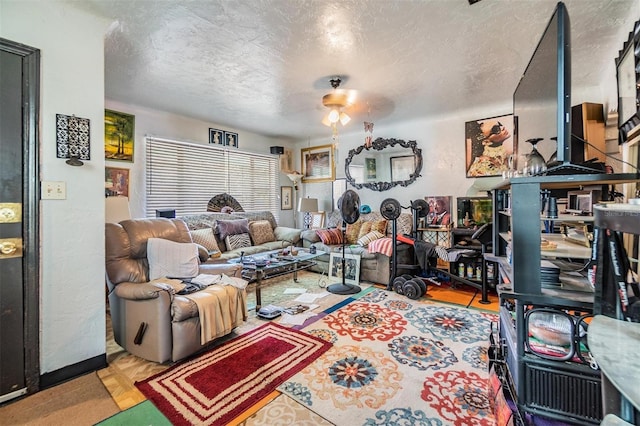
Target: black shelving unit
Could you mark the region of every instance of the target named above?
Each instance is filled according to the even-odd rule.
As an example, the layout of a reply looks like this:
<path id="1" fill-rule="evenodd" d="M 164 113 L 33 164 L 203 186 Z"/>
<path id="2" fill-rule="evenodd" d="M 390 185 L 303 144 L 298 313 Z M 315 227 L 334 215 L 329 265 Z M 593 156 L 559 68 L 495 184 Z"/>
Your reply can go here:
<path id="1" fill-rule="evenodd" d="M 586 175 L 523 177 L 506 180 L 493 189 L 493 252 L 485 257 L 498 263 L 503 284 L 496 286 L 501 302 L 499 329 L 500 345 L 499 352 L 505 363 L 503 382 L 509 383 L 522 419 L 526 413 L 579 424 L 599 424 L 602 418 L 601 387 L 600 372 L 587 364 L 573 360 L 555 361 L 541 358 L 527 351 L 525 343 L 528 335 L 525 322 L 525 315 L 528 310 L 538 308 L 550 308 L 562 312 L 592 313 L 595 294 L 583 291 L 569 291 L 561 286 L 550 288 L 541 285 L 541 260 L 546 257 L 580 259 L 587 263 L 591 257 L 591 250 L 587 247 L 574 246 L 564 241 L 559 234 L 545 234 L 545 239 L 551 239 L 558 242 L 557 250 L 546 252 L 541 251 L 542 225 L 544 218 L 541 214 L 541 190 L 559 191 L 574 190 L 593 185 L 613 185 L 640 181 L 640 174 L 591 174 Z M 556 221 L 588 221 L 594 218 L 559 216 Z M 579 398 L 568 398 L 577 392 L 581 393 Z"/>

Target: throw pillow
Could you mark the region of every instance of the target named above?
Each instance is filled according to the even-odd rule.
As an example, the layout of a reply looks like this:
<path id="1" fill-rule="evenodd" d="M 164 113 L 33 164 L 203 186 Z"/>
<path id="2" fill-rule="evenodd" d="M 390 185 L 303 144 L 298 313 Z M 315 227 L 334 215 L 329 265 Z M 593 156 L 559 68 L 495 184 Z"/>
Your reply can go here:
<path id="1" fill-rule="evenodd" d="M 347 224 L 345 234 L 346 243 L 349 244 L 356 244 L 358 239 L 359 233 L 361 227 L 363 222 L 362 221 L 358 221 L 353 224 Z"/>
<path id="2" fill-rule="evenodd" d="M 248 233 L 239 233 L 241 234 L 229 235 L 225 238 L 225 243 L 228 250 L 233 250 L 247 247 L 251 247 L 251 242 L 250 237 Z"/>
<path id="3" fill-rule="evenodd" d="M 261 220 L 257 221 L 249 222 L 249 233 L 254 245 L 259 245 L 268 242 L 272 242 L 276 240 L 273 230 L 269 221 L 267 220 Z"/>
<path id="4" fill-rule="evenodd" d="M 385 236 L 381 233 L 377 231 L 371 231 L 358 239 L 358 244 L 366 248 L 369 244 L 371 242 L 384 237 Z"/>
<path id="5" fill-rule="evenodd" d="M 190 231 L 190 234 L 194 243 L 199 244 L 207 249 L 207 251 L 212 252 L 220 251 L 219 247 L 215 238 L 212 228 L 204 228 L 206 229 L 201 229 Z"/>
<path id="6" fill-rule="evenodd" d="M 197 244 L 193 243 L 179 243 L 164 239 L 158 238 L 149 238 L 147 241 L 147 257 L 149 265 L 149 280 L 167 277 L 172 278 L 191 278 L 197 276 L 199 272 L 199 261 Z"/>
<path id="7" fill-rule="evenodd" d="M 381 220 L 377 221 L 367 221 L 363 222 L 359 232 L 358 238 L 360 238 L 372 231 L 376 231 L 384 235 L 386 235 L 387 224 L 387 220 Z"/>
<path id="8" fill-rule="evenodd" d="M 247 233 L 249 233 L 248 223 L 248 219 L 238 219 L 236 220 L 218 220 L 216 226 L 217 233 L 220 235 L 220 240 L 225 240 L 227 236 L 232 235 Z"/>
<path id="9" fill-rule="evenodd" d="M 337 228 L 332 228 L 328 229 L 323 229 L 315 230 L 318 236 L 325 245 L 333 245 L 342 244 L 343 240 L 341 230 Z"/>

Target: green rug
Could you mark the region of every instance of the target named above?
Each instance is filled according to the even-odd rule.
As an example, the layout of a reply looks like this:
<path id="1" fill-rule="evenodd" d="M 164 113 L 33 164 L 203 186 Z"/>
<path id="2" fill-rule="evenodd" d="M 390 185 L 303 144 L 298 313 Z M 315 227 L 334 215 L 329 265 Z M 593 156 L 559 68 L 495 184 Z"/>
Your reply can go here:
<path id="1" fill-rule="evenodd" d="M 160 426 L 171 426 L 171 422 L 148 400 L 140 403 L 130 408 L 104 420 L 96 425 L 107 426 L 135 426 L 139 425 Z"/>

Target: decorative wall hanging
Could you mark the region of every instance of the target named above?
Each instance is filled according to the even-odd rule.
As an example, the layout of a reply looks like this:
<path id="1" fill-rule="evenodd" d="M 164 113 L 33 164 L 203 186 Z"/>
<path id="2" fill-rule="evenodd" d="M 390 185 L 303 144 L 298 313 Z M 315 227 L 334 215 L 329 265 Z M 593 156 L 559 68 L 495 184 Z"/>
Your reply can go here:
<path id="1" fill-rule="evenodd" d="M 279 160 L 280 171 L 284 173 L 288 173 L 294 170 L 293 161 L 293 150 L 288 148 L 284 148 L 284 152 L 280 155 Z"/>
<path id="2" fill-rule="evenodd" d="M 123 168 L 105 167 L 105 192 L 107 196 L 123 196 L 128 197 L 129 183 L 129 169 Z"/>
<path id="3" fill-rule="evenodd" d="M 302 175 L 303 182 L 320 182 L 333 181 L 335 177 L 334 156 L 333 145 L 325 145 L 308 148 L 303 148 L 301 151 Z"/>
<path id="4" fill-rule="evenodd" d="M 79 118 L 74 115 L 70 116 L 61 114 L 56 114 L 56 132 L 57 158 L 66 158 L 70 159 L 68 163 L 74 165 L 82 165 L 81 160 L 90 160 L 90 120 L 85 118 Z"/>
<path id="5" fill-rule="evenodd" d="M 514 155 L 513 135 L 515 126 L 513 114 L 465 122 L 466 178 L 476 177 L 499 176 L 509 170 L 509 157 Z"/>
<path id="6" fill-rule="evenodd" d="M 225 145 L 230 147 L 237 148 L 239 147 L 238 134 L 233 132 L 229 132 L 225 131 L 224 133 L 225 139 Z"/>
<path id="7" fill-rule="evenodd" d="M 293 187 L 291 186 L 281 186 L 281 210 L 292 210 L 293 208 Z"/>
<path id="8" fill-rule="evenodd" d="M 135 127 L 135 116 L 128 114 L 111 110 L 105 110 L 105 159 L 110 160 L 133 162 Z"/>
<path id="9" fill-rule="evenodd" d="M 365 137 L 365 141 L 364 145 L 367 149 L 371 148 L 373 139 L 372 135 L 374 124 L 373 122 L 366 122 L 365 120 L 364 124 L 364 128 L 366 136 Z"/>
<path id="10" fill-rule="evenodd" d="M 225 142 L 224 131 L 217 129 L 213 128 L 209 128 L 209 144 L 224 145 L 225 145 Z"/>

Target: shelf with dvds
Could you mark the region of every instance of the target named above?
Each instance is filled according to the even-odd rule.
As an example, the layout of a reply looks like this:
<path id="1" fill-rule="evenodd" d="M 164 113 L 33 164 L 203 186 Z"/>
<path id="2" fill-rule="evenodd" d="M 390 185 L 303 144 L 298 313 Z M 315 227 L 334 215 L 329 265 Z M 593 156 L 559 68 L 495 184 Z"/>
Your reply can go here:
<path id="1" fill-rule="evenodd" d="M 558 420 L 586 424 L 598 424 L 602 419 L 601 387 L 600 372 L 584 349 L 585 341 L 580 337 L 592 317 L 594 296 L 593 282 L 585 277 L 595 255 L 590 242 L 570 240 L 556 224 L 565 223 L 594 228 L 592 215 L 567 215 L 560 211 L 557 217 L 547 217 L 543 210 L 544 194 L 560 197 L 570 191 L 595 186 L 603 187 L 602 194 L 608 194 L 609 186 L 640 181 L 640 174 L 592 174 L 583 175 L 519 177 L 504 181 L 493 190 L 494 206 L 493 252 L 485 255 L 485 259 L 496 262 L 499 266 L 501 281 L 496 287 L 501 301 L 499 328 L 500 353 L 506 366 L 504 382 L 511 384 L 520 413 L 537 415 Z M 537 340 L 531 338 L 535 325 L 552 329 L 556 337 L 563 335 L 569 346 L 556 344 L 550 336 L 544 334 Z M 577 390 L 582 395 L 579 400 L 568 398 Z"/>

